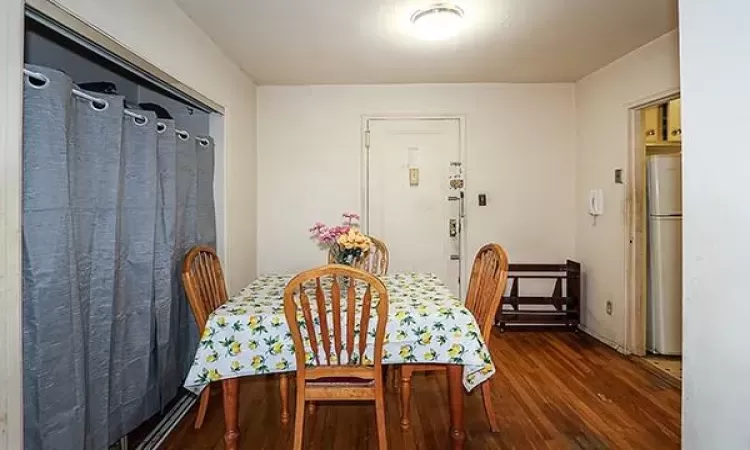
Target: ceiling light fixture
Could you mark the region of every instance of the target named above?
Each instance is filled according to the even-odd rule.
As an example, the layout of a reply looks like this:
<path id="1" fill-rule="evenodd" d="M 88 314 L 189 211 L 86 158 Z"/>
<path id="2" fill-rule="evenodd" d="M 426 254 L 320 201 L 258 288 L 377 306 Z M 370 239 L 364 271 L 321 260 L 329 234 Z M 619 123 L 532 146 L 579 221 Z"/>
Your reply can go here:
<path id="1" fill-rule="evenodd" d="M 455 36 L 461 31 L 464 12 L 461 8 L 455 5 L 446 3 L 440 3 L 423 10 L 416 11 L 411 17 L 411 21 L 419 38 L 426 40 L 444 40 Z"/>

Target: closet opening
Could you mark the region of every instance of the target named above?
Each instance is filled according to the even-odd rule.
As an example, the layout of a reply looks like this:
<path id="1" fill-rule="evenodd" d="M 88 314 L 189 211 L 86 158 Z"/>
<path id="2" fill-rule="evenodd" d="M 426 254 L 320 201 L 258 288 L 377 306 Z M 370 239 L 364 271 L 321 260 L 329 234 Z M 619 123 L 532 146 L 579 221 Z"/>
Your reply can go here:
<path id="1" fill-rule="evenodd" d="M 678 92 L 632 109 L 633 128 L 632 181 L 629 221 L 630 226 L 629 303 L 628 351 L 636 356 L 640 362 L 662 374 L 669 380 L 680 386 L 682 375 L 682 176 L 682 147 L 681 106 Z"/>
<path id="2" fill-rule="evenodd" d="M 23 320 L 25 441 L 28 448 L 85 448 L 155 449 L 194 404 L 195 397 L 182 388 L 199 336 L 180 282 L 182 256 L 194 245 L 209 245 L 225 256 L 224 219 L 224 126 L 223 107 L 176 80 L 47 0 L 28 0 L 25 15 L 24 65 Z"/>

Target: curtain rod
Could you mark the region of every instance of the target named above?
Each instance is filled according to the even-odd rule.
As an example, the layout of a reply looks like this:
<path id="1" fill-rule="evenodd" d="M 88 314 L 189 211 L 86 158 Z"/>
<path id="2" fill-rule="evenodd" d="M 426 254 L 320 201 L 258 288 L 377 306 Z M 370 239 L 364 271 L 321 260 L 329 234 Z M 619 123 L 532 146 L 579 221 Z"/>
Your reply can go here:
<path id="1" fill-rule="evenodd" d="M 73 14 L 67 9 L 59 5 L 57 0 L 26 0 L 26 8 L 25 15 L 37 23 L 78 44 L 117 65 L 126 71 L 142 79 L 171 94 L 187 105 L 208 113 L 224 114 L 224 107 L 179 81 L 131 51 L 107 35 L 96 29 Z"/>
<path id="2" fill-rule="evenodd" d="M 102 111 L 106 109 L 110 104 L 107 100 L 93 96 L 74 87 L 71 94 L 84 99 L 90 101 L 92 106 L 95 110 Z M 23 68 L 24 75 L 41 83 L 39 86 L 29 83 L 36 88 L 44 88 L 49 84 L 50 80 L 46 75 Z M 141 126 L 146 125 L 149 121 L 148 117 L 144 116 L 126 108 L 123 113 L 132 118 L 137 125 Z M 189 139 L 190 135 L 186 130 L 175 129 L 175 133 L 183 140 Z M 207 146 L 210 142 L 207 138 L 200 136 L 196 136 L 196 140 L 203 146 Z M 162 122 L 157 122 L 157 132 L 161 133 L 166 130 L 166 125 Z"/>

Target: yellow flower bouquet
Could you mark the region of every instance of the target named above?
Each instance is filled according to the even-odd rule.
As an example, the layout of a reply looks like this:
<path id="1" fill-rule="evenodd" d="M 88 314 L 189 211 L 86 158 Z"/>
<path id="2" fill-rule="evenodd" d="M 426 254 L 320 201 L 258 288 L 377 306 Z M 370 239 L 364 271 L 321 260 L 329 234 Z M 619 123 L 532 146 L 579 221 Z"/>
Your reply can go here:
<path id="1" fill-rule="evenodd" d="M 359 215 L 355 213 L 343 213 L 346 224 L 339 226 L 335 226 L 329 227 L 319 221 L 310 229 L 313 238 L 323 247 L 328 248 L 336 263 L 341 264 L 351 265 L 369 251 L 372 244 L 371 240 L 359 230 L 359 226 L 355 221 L 359 219 Z"/>

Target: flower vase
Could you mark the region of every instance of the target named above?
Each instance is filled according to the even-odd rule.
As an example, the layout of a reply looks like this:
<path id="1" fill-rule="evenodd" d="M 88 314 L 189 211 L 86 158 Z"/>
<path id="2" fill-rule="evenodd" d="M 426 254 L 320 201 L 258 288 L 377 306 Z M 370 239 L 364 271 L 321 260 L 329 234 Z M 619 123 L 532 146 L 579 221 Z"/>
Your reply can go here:
<path id="1" fill-rule="evenodd" d="M 334 261 L 338 264 L 350 266 L 353 266 L 354 262 L 359 256 L 359 252 L 355 250 L 352 250 L 337 248 L 334 254 Z"/>

